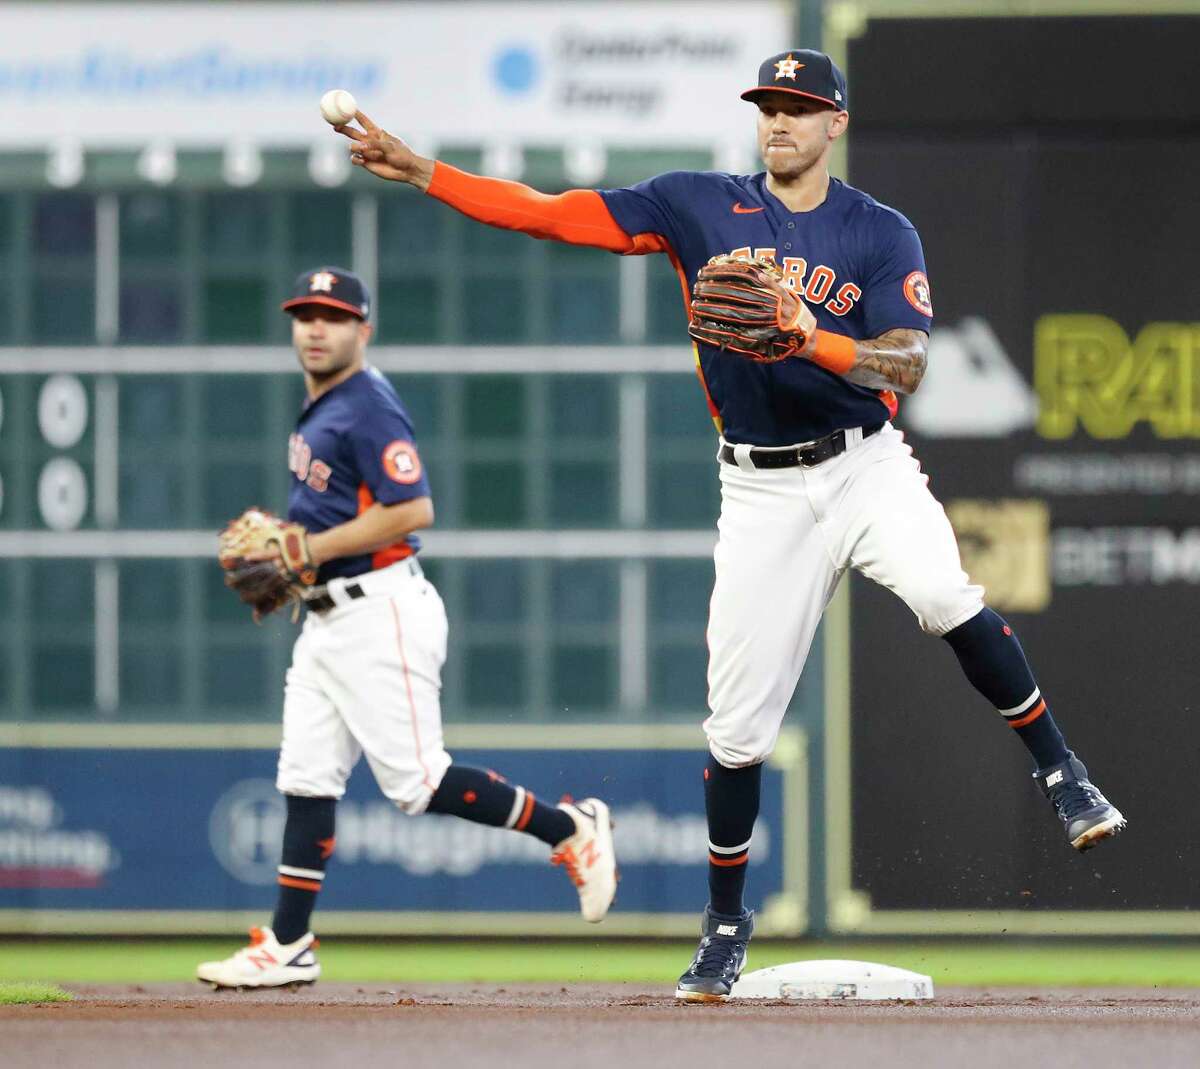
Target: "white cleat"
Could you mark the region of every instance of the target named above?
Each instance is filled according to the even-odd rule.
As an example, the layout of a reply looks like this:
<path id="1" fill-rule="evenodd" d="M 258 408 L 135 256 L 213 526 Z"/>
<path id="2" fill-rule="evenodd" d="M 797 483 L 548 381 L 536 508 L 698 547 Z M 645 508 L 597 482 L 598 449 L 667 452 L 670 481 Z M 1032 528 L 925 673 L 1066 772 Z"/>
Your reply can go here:
<path id="1" fill-rule="evenodd" d="M 311 932 L 290 944 L 280 945 L 271 929 L 255 927 L 250 930 L 251 941 L 249 946 L 243 948 L 227 959 L 201 963 L 197 968 L 197 979 L 218 989 L 267 988 L 312 983 L 320 976 L 320 967 L 313 950 L 319 944 Z"/>
<path id="2" fill-rule="evenodd" d="M 609 807 L 600 799 L 589 798 L 576 803 L 564 801 L 557 806 L 573 817 L 577 833 L 557 844 L 551 856 L 553 865 L 563 865 L 578 892 L 583 919 L 590 923 L 597 923 L 604 919 L 615 897 L 618 877 Z"/>

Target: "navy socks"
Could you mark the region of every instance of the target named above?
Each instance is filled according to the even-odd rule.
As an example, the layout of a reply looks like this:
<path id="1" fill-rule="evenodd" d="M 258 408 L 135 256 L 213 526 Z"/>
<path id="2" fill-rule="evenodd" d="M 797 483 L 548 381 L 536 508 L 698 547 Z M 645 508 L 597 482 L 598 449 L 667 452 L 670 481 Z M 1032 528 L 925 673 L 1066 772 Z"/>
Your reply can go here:
<path id="1" fill-rule="evenodd" d="M 428 807 L 429 812 L 453 815 L 478 823 L 525 832 L 552 846 L 575 834 L 576 828 L 573 818 L 565 811 L 538 801 L 533 793 L 521 787 L 511 787 L 495 772 L 454 764 L 446 772 Z"/>
<path id="2" fill-rule="evenodd" d="M 1067 759 L 1068 753 L 1064 740 L 1035 681 L 1020 644 L 1012 630 L 998 614 L 986 607 L 973 618 L 942 636 L 954 651 L 967 678 L 978 691 L 993 704 L 1026 745 L 1039 769 L 1049 767 Z"/>
<path id="3" fill-rule="evenodd" d="M 754 824 L 758 814 L 761 785 L 762 764 L 739 768 L 725 768 L 710 755 L 704 774 L 705 800 L 709 839 L 709 905 L 712 912 L 731 917 L 740 916 L 744 910 L 743 898 L 748 866 L 750 841 Z"/>
<path id="4" fill-rule="evenodd" d="M 327 862 L 334 850 L 335 816 L 336 800 L 332 798 L 314 798 L 287 795 L 287 812 L 281 860 L 278 870 L 279 891 L 272 926 L 276 939 L 282 944 L 294 942 L 307 932 L 317 895 L 321 888 Z"/>

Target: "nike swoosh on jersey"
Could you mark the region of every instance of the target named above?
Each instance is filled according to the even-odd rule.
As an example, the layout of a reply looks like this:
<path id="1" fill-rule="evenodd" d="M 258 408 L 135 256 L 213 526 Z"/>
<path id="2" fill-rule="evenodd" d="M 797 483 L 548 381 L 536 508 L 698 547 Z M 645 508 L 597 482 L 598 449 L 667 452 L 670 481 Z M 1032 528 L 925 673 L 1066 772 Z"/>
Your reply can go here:
<path id="1" fill-rule="evenodd" d="M 732 207 L 733 212 L 736 214 L 750 214 L 765 211 L 764 207 L 746 207 L 736 202 Z"/>

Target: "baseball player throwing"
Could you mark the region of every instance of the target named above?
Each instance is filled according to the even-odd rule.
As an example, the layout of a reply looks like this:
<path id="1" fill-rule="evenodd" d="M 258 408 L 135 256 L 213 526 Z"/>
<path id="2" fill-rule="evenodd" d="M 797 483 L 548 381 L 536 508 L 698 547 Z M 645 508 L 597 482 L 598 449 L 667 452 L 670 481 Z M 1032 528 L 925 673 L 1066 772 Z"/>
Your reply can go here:
<path id="1" fill-rule="evenodd" d="M 270 927 L 252 930 L 251 944 L 227 959 L 200 964 L 197 978 L 220 988 L 269 987 L 314 981 L 320 972 L 308 923 L 335 847 L 335 810 L 353 767 L 364 752 L 382 792 L 406 813 L 438 812 L 525 833 L 543 840 L 576 886 L 585 921 L 602 921 L 615 896 L 616 870 L 608 805 L 596 798 L 551 806 L 494 773 L 453 763 L 443 746 L 439 678 L 446 655 L 447 622 L 442 600 L 419 568 L 417 531 L 434 522 L 430 488 L 405 407 L 388 381 L 363 360 L 369 337 L 369 298 L 361 280 L 341 267 L 324 267 L 303 273 L 283 308 L 291 313 L 294 344 L 308 394 L 287 447 L 292 480 L 286 522 L 251 509 L 221 535 L 221 558 L 229 582 L 261 615 L 294 600 L 308 609 L 286 678 L 277 785 L 287 804 L 275 913 Z"/>
<path id="2" fill-rule="evenodd" d="M 970 681 L 1025 743 L 1035 762 L 1034 777 L 1052 804 L 1073 847 L 1084 850 L 1121 830 L 1125 820 L 1090 781 L 1083 765 L 1066 746 L 1012 629 L 991 609 L 963 571 L 954 533 L 909 446 L 891 423 L 899 395 L 915 391 L 925 370 L 932 306 L 920 239 L 906 217 L 828 174 L 828 151 L 848 127 L 848 95 L 843 73 L 821 52 L 793 49 L 767 59 L 742 97 L 756 106 L 758 143 L 766 172 L 752 175 L 678 172 L 659 175 L 630 188 L 545 195 L 522 185 L 475 176 L 418 155 L 359 111 L 359 128 L 343 126 L 353 162 L 380 177 L 409 183 L 477 220 L 541 237 L 628 254 L 665 253 L 677 269 L 687 298 L 699 380 L 719 435 L 718 465 L 722 494 L 708 630 L 708 761 L 703 778 L 710 843 L 709 895 L 698 952 L 678 982 L 677 997 L 692 1001 L 724 1000 L 744 966 L 754 918 L 742 901 L 763 760 L 771 753 L 822 613 L 844 572 L 851 567 L 901 596 L 926 632 L 948 642 Z"/>

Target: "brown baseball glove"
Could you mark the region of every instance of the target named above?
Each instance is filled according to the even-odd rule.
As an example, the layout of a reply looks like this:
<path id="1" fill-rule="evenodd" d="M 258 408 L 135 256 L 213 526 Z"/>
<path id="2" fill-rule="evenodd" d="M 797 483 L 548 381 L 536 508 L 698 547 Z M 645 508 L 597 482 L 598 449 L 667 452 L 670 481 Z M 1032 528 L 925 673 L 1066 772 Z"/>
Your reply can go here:
<path id="1" fill-rule="evenodd" d="M 761 258 L 748 260 L 722 255 L 712 258 L 698 273 L 691 302 L 691 316 L 688 332 L 697 341 L 745 356 L 759 362 L 770 363 L 805 354 L 816 328 L 815 317 L 800 298 L 783 283 L 783 273 L 773 261 Z"/>
<path id="2" fill-rule="evenodd" d="M 266 510 L 250 508 L 228 524 L 219 536 L 218 560 L 225 573 L 225 584 L 236 592 L 241 600 L 252 607 L 254 620 L 261 623 L 262 618 L 289 603 L 293 605 L 292 621 L 297 619 L 304 589 L 316 583 L 317 572 L 308 547 L 306 529 L 299 524 L 286 521 Z"/>

